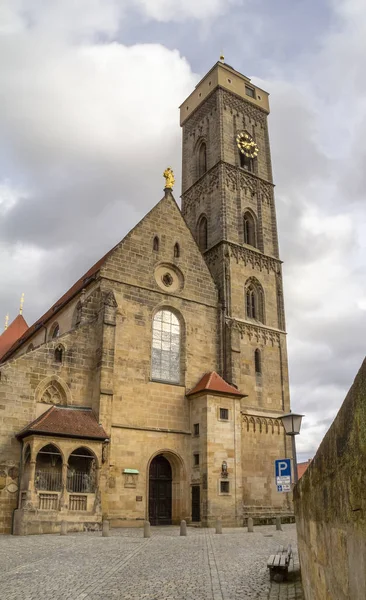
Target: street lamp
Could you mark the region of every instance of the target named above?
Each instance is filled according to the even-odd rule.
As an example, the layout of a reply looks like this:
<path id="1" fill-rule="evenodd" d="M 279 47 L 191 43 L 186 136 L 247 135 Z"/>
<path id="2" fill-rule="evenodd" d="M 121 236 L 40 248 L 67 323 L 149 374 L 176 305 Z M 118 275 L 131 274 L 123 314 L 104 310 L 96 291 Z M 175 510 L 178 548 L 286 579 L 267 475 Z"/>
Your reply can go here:
<path id="1" fill-rule="evenodd" d="M 302 419 L 304 415 L 302 415 L 290 412 L 289 414 L 282 415 L 281 419 L 285 430 L 286 435 L 291 436 L 292 440 L 293 466 L 294 464 L 294 479 L 295 485 L 298 481 L 297 464 L 296 450 L 295 437 L 300 431 Z"/>

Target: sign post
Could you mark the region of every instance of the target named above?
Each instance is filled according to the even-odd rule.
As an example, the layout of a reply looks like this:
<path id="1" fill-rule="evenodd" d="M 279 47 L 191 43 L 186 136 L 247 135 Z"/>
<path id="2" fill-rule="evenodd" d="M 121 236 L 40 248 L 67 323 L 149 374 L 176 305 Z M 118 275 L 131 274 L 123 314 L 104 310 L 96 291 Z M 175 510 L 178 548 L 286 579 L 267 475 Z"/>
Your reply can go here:
<path id="1" fill-rule="evenodd" d="M 291 485 L 292 481 L 291 476 L 291 459 L 284 458 L 286 459 L 281 459 L 275 460 L 275 471 L 277 491 L 281 493 L 286 492 L 291 492 Z"/>

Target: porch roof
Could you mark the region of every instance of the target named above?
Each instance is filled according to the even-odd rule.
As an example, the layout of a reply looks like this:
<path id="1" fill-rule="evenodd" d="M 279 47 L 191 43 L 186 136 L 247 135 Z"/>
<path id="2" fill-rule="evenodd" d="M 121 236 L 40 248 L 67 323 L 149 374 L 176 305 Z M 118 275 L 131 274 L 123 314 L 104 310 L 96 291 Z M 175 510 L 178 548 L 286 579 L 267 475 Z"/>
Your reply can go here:
<path id="1" fill-rule="evenodd" d="M 35 420 L 30 423 L 16 435 L 19 440 L 30 434 L 51 435 L 55 435 L 65 437 L 73 437 L 89 439 L 102 440 L 108 439 L 108 435 L 103 428 L 98 422 L 92 410 L 88 408 L 65 407 L 53 406 Z"/>
<path id="2" fill-rule="evenodd" d="M 240 392 L 237 388 L 232 385 L 227 383 L 220 375 L 214 371 L 213 372 L 209 372 L 204 375 L 203 376 L 193 389 L 188 392 L 185 396 L 192 396 L 196 394 L 205 392 L 208 393 L 215 393 L 219 395 L 227 395 L 236 396 L 241 398 L 247 396 L 247 395 Z"/>

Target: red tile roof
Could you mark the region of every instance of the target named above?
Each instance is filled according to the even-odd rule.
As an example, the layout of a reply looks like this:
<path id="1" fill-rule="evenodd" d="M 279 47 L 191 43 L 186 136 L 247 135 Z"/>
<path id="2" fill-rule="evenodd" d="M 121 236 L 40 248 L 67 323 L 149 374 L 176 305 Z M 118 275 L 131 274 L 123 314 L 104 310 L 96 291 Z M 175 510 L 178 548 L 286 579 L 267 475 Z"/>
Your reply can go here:
<path id="1" fill-rule="evenodd" d="M 0 361 L 8 360 L 13 353 L 28 339 L 44 324 L 52 318 L 53 318 L 58 311 L 78 293 L 90 283 L 94 280 L 96 275 L 101 268 L 108 257 L 114 249 L 113 248 L 91 267 L 66 293 L 41 317 L 30 327 L 27 326 L 24 335 L 19 339 L 17 341 L 14 339 L 11 346 L 8 346 L 9 350 L 0 355 Z"/>
<path id="2" fill-rule="evenodd" d="M 7 328 L 0 336 L 0 358 L 5 355 L 8 350 L 21 337 L 28 328 L 28 326 L 25 320 L 22 315 L 18 314 L 17 316 Z"/>
<path id="3" fill-rule="evenodd" d="M 307 469 L 310 464 L 312 459 L 309 459 L 307 462 L 299 463 L 297 465 L 298 479 L 300 479 Z"/>
<path id="4" fill-rule="evenodd" d="M 97 420 L 91 409 L 64 407 L 59 407 L 53 406 L 48 410 L 18 433 L 16 437 L 20 439 L 28 435 L 36 433 L 46 435 L 56 435 L 61 436 L 103 440 L 109 438 L 101 425 L 99 425 Z"/>
<path id="5" fill-rule="evenodd" d="M 215 372 L 213 371 L 205 374 L 192 390 L 191 390 L 185 395 L 191 396 L 200 392 L 208 391 L 209 392 L 219 393 L 221 395 L 230 395 L 240 397 L 246 396 L 246 394 L 241 393 L 238 389 L 228 383 Z"/>

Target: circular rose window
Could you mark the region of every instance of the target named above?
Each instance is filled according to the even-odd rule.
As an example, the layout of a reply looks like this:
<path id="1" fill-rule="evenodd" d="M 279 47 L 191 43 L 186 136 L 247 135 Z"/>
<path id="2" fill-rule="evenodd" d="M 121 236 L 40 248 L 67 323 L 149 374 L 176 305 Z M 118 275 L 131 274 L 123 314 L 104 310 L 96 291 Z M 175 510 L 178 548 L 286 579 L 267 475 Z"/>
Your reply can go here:
<path id="1" fill-rule="evenodd" d="M 167 272 L 162 276 L 162 280 L 163 284 L 167 287 L 169 287 L 173 284 L 174 280 L 172 276 L 169 272 Z"/>
<path id="2" fill-rule="evenodd" d="M 156 283 L 158 284 L 160 288 L 170 293 L 179 291 L 183 288 L 184 282 L 183 274 L 181 272 L 175 265 L 165 264 L 161 264 L 156 267 L 154 275 Z"/>

